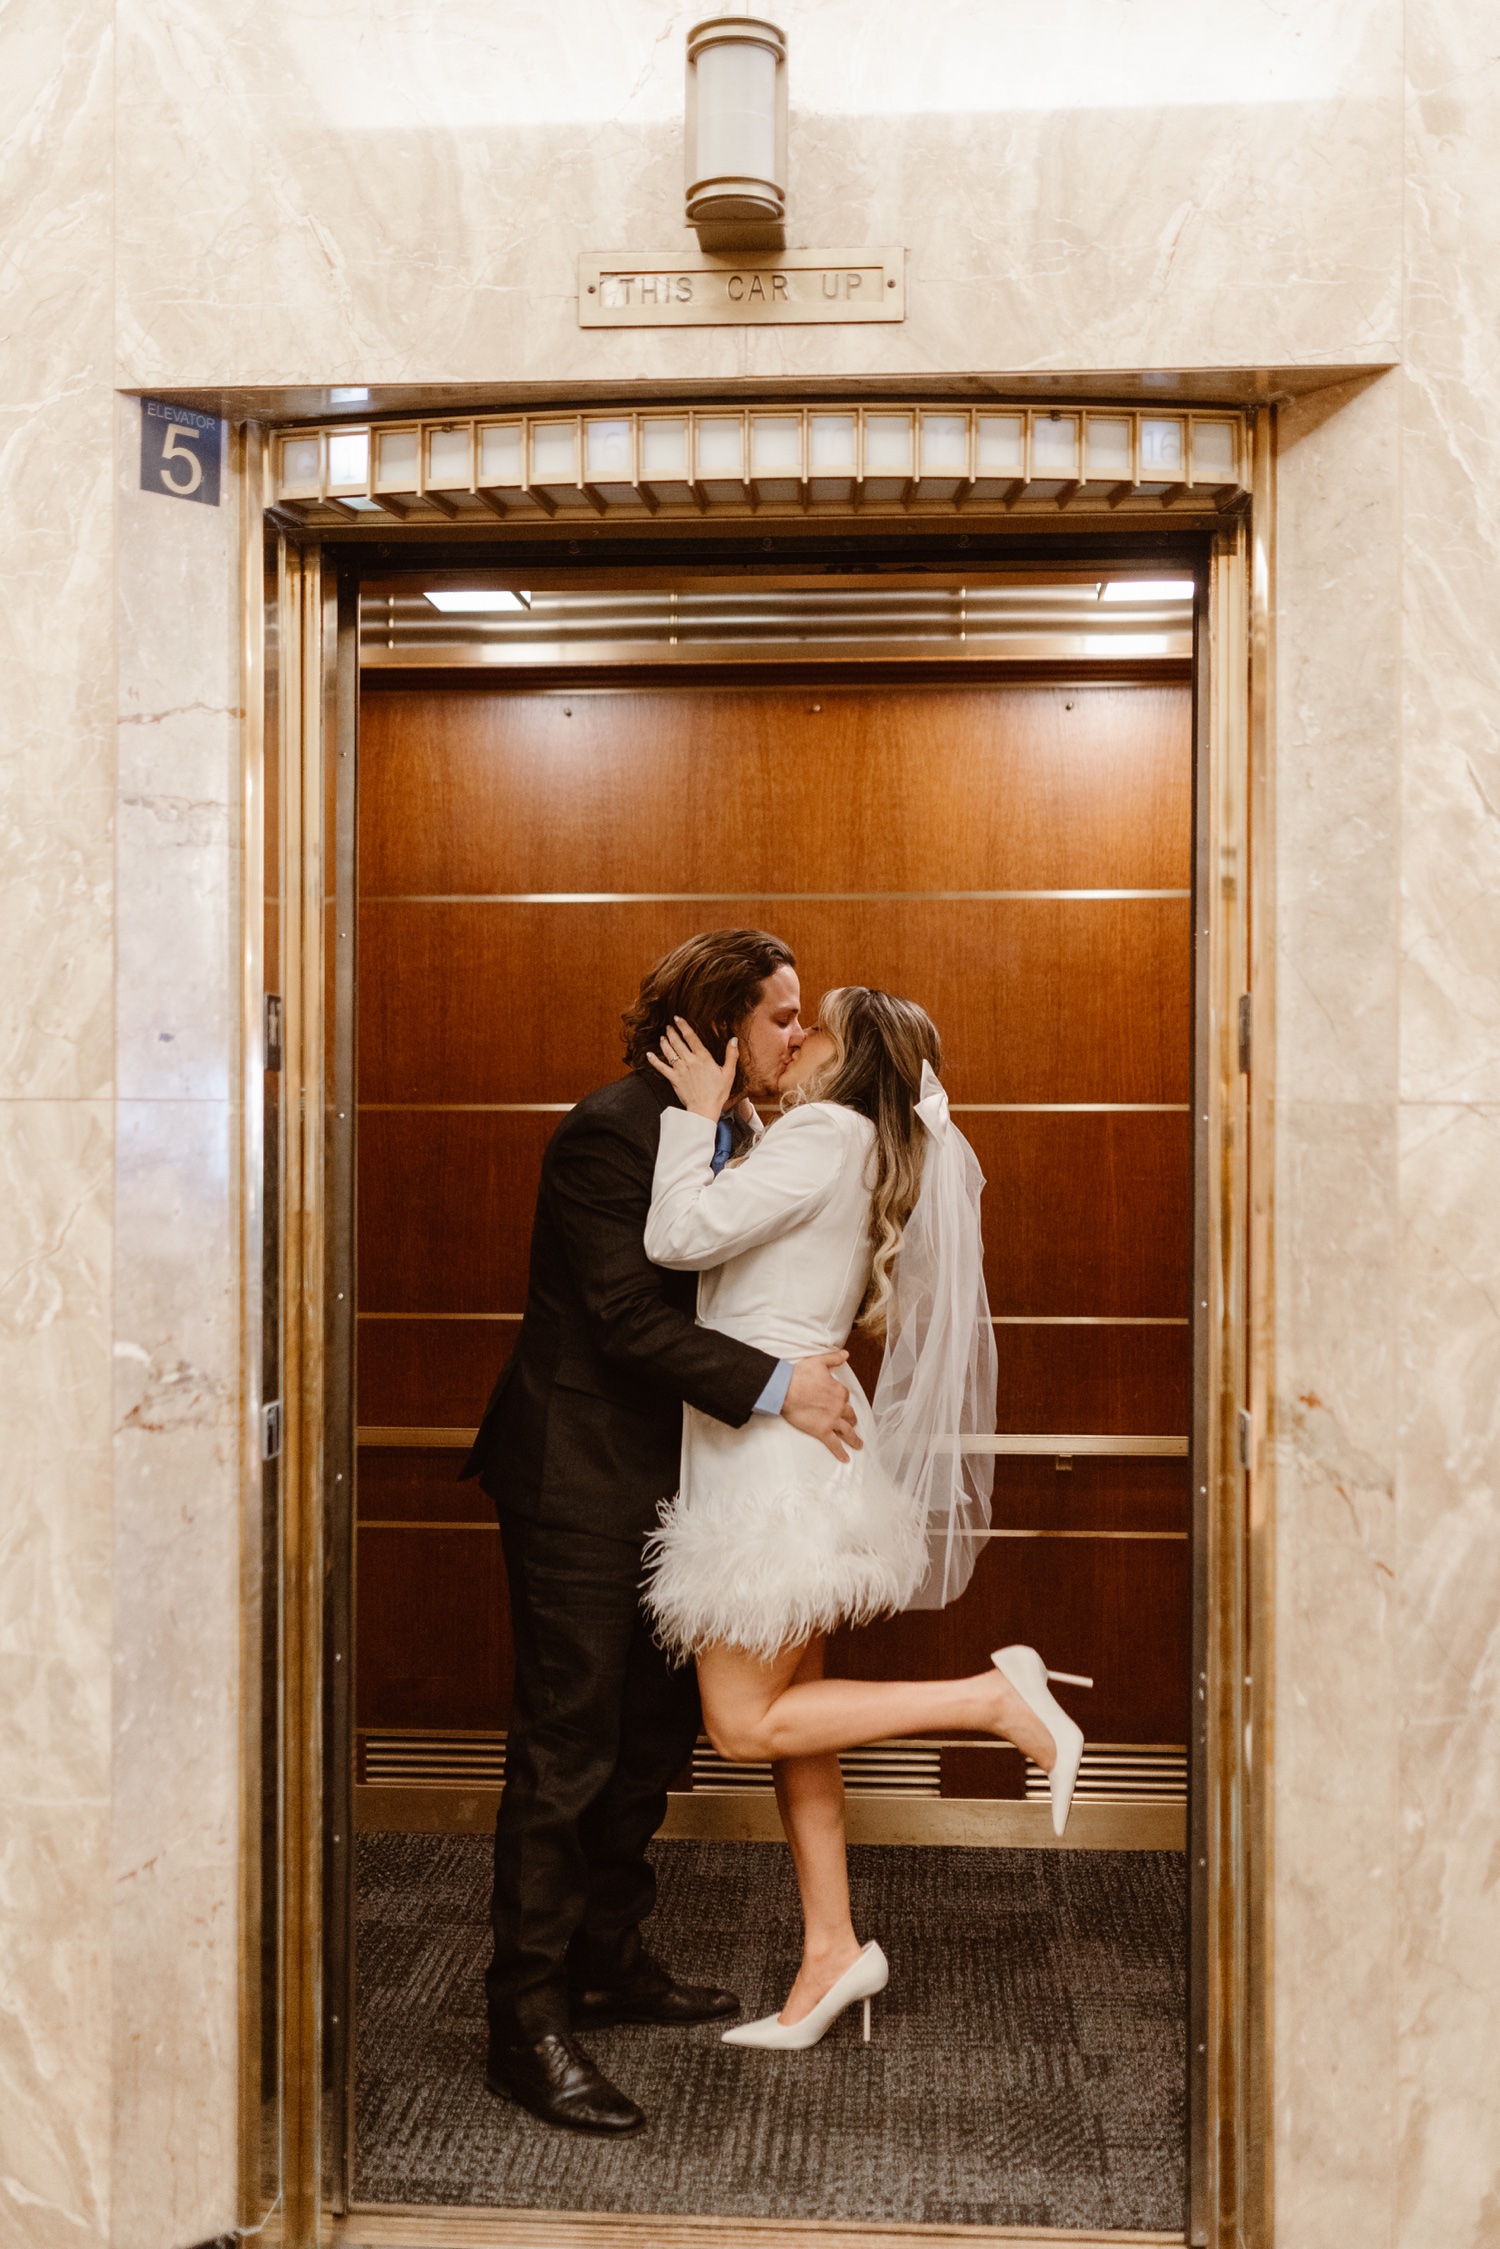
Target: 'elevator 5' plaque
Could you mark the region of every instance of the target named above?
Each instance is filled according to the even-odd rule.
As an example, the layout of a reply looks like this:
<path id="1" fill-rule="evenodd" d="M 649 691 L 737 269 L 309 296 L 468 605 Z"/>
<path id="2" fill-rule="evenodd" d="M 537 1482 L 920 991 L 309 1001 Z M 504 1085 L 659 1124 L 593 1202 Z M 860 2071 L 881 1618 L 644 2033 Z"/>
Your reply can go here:
<path id="1" fill-rule="evenodd" d="M 141 400 L 141 488 L 204 504 L 219 506 L 224 423 L 217 417 L 160 400 L 146 398 Z"/>
<path id="2" fill-rule="evenodd" d="M 790 250 L 707 257 L 701 254 L 582 256 L 579 262 L 579 323 L 584 327 L 865 323 L 904 320 L 904 252 L 898 248 L 870 250 Z"/>

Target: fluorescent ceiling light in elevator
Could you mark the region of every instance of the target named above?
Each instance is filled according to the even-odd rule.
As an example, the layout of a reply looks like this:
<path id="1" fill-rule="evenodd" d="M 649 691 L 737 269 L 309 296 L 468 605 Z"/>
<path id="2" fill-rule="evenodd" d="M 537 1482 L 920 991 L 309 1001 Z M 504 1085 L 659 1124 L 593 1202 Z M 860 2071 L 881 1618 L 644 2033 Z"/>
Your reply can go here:
<path id="1" fill-rule="evenodd" d="M 531 611 L 531 596 L 529 592 L 514 590 L 427 590 L 424 597 L 431 606 L 446 614 L 497 614 Z"/>

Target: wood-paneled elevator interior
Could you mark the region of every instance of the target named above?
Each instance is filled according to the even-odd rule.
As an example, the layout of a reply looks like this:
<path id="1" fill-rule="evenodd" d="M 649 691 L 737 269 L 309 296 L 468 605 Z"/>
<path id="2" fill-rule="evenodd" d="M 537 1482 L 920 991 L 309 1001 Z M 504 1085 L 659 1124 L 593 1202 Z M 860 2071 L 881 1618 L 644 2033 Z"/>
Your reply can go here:
<path id="1" fill-rule="evenodd" d="M 844 684 L 678 684 L 657 674 L 624 685 L 511 688 L 492 674 L 366 673 L 361 720 L 358 840 L 358 1398 L 357 1707 L 361 1792 L 383 1780 L 494 1784 L 507 1707 L 508 1656 L 501 1560 L 490 1503 L 453 1471 L 519 1322 L 538 1162 L 560 1114 L 620 1068 L 619 1017 L 646 965 L 692 930 L 747 922 L 772 928 L 796 950 L 808 1018 L 824 988 L 869 981 L 921 1000 L 941 1028 L 951 1100 L 984 1168 L 987 1275 L 1000 1362 L 994 1528 L 970 1589 L 950 1611 L 901 1617 L 841 1636 L 833 1660 L 852 1672 L 972 1669 L 1001 1641 L 1025 1638 L 1098 1683 L 1079 1716 L 1107 1750 L 1170 1750 L 1186 1741 L 1188 1646 L 1192 689 L 1142 668 L 1135 679 Z M 950 1799 L 1020 1798 L 1027 1776 L 1015 1753 L 948 1744 L 923 1784 Z"/>

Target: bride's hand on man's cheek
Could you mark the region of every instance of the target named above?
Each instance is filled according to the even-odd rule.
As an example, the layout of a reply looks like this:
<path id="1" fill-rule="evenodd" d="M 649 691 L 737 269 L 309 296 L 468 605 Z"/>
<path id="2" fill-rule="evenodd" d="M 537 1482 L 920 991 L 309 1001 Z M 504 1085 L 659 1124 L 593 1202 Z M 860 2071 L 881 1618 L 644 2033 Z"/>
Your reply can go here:
<path id="1" fill-rule="evenodd" d="M 660 1055 L 647 1055 L 653 1067 L 671 1083 L 686 1111 L 718 1121 L 730 1095 L 738 1069 L 738 1043 L 730 1038 L 723 1064 L 718 1063 L 684 1019 L 678 1017 L 676 1027 L 664 1031 Z"/>

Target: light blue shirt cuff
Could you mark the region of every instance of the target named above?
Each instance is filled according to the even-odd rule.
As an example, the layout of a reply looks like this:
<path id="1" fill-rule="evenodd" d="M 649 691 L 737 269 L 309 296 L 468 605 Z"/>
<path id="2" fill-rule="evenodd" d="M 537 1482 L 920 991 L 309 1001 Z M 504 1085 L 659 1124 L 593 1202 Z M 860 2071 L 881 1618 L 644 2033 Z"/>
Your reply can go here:
<path id="1" fill-rule="evenodd" d="M 780 1414 L 786 1398 L 793 1370 L 793 1362 L 781 1360 L 766 1385 L 752 1410 L 756 1412 L 775 1416 Z"/>

